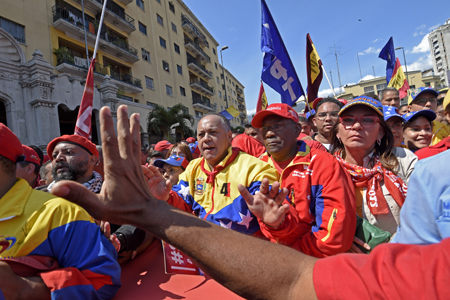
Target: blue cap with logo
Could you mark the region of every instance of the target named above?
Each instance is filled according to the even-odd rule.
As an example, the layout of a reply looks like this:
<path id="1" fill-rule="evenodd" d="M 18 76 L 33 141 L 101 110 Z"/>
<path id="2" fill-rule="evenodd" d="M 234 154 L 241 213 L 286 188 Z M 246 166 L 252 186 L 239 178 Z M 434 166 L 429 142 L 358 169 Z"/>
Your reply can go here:
<path id="1" fill-rule="evenodd" d="M 417 117 L 422 116 L 429 120 L 431 123 L 436 117 L 436 115 L 434 111 L 426 109 L 418 111 L 410 112 L 409 112 L 403 115 L 402 116 L 406 122 L 410 122 L 412 119 Z"/>
<path id="2" fill-rule="evenodd" d="M 179 156 L 173 155 L 166 159 L 159 159 L 155 160 L 153 164 L 157 167 L 162 168 L 164 165 L 166 163 L 173 166 L 177 166 L 186 169 L 189 163 L 186 158 Z"/>
<path id="3" fill-rule="evenodd" d="M 376 111 L 379 115 L 383 116 L 383 107 L 381 103 L 379 101 L 369 97 L 365 96 L 359 96 L 347 102 L 347 104 L 343 106 L 339 112 L 339 116 L 340 115 L 347 109 L 355 105 L 364 105 L 368 106 Z"/>
<path id="4" fill-rule="evenodd" d="M 397 107 L 391 106 L 383 106 L 384 120 L 386 121 L 391 118 L 394 117 L 399 117 L 402 121 L 406 120 L 401 116 L 403 115 L 400 115 L 398 110 Z"/>
<path id="5" fill-rule="evenodd" d="M 413 91 L 411 95 L 408 99 L 408 105 L 410 105 L 417 97 L 423 93 L 427 93 L 425 92 L 431 93 L 437 97 L 438 96 L 438 92 L 431 87 L 419 87 Z"/>

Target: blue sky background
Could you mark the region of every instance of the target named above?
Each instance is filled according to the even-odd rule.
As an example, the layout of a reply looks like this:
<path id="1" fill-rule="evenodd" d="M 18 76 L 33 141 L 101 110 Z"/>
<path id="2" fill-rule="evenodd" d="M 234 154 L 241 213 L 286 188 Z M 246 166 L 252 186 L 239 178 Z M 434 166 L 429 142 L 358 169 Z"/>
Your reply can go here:
<path id="1" fill-rule="evenodd" d="M 359 52 L 362 77 L 368 79 L 374 76 L 385 76 L 385 61 L 378 58 L 378 54 L 392 35 L 395 47 L 405 47 L 408 71 L 432 68 L 428 42 L 426 35 L 432 30 L 445 23 L 450 17 L 450 2 L 442 1 L 429 5 L 422 1 L 329 1 L 265 0 L 273 17 L 289 53 L 305 92 L 307 87 L 306 72 L 306 33 L 310 34 L 329 77 L 331 71 L 335 89 L 339 86 L 339 82 L 334 51 L 334 45 L 337 51 L 340 75 L 342 85 L 359 82 L 361 78 L 357 58 Z M 263 54 L 260 49 L 261 21 L 261 0 L 183 0 L 186 4 L 220 44 L 219 49 L 226 44 L 229 48 L 223 52 L 224 65 L 245 87 L 245 97 L 249 116 L 254 112 L 259 90 Z M 269 103 L 280 102 L 280 96 L 268 86 L 264 85 Z M 331 94 L 331 89 L 324 76 L 319 95 Z M 397 49 L 396 54 L 403 66 L 403 52 Z"/>

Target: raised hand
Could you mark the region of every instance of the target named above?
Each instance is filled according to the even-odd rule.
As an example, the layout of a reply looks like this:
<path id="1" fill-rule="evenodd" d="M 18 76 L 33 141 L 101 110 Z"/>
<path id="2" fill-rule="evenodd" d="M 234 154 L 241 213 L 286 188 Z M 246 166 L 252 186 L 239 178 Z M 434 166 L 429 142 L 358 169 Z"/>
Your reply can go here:
<path id="1" fill-rule="evenodd" d="M 270 187 L 268 178 L 264 178 L 262 181 L 259 192 L 255 193 L 255 195 L 251 195 L 249 191 L 242 185 L 238 185 L 238 190 L 247 203 L 249 210 L 259 219 L 267 225 L 271 227 L 279 227 L 283 221 L 286 213 L 289 211 L 289 204 L 282 204 L 288 194 L 288 190 L 285 188 L 279 190 L 280 186 L 279 182 L 274 182 L 272 185 L 272 189 L 269 190 Z"/>
<path id="2" fill-rule="evenodd" d="M 147 184 L 153 196 L 157 199 L 167 201 L 169 198 L 170 191 L 172 187 L 171 181 L 165 179 L 159 171 L 157 167 L 149 165 L 148 167 L 142 166 L 143 171 L 144 175 L 147 180 Z"/>

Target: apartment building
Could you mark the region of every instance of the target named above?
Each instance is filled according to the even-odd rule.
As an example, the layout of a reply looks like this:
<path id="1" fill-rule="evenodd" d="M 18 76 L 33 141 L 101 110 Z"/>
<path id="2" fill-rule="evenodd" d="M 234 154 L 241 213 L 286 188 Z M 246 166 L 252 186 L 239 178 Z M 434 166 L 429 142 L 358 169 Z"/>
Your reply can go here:
<path id="1" fill-rule="evenodd" d="M 450 58 L 446 51 L 450 49 L 450 18 L 445 23 L 445 24 L 430 32 L 428 38 L 433 65 L 434 72 L 439 75 L 442 82 L 445 86 L 450 86 Z"/>
<path id="2" fill-rule="evenodd" d="M 242 125 L 247 119 L 243 86 L 226 68 L 223 72 L 218 57 L 217 48 L 219 44 L 199 20 L 181 0 L 108 0 L 103 25 L 101 29 L 94 76 L 95 85 L 93 115 L 93 141 L 98 143 L 98 110 L 108 104 L 114 113 L 119 104 L 128 104 L 130 113 L 139 112 L 141 117 L 141 136 L 145 145 L 162 137 L 153 132 L 147 132 L 147 121 L 145 116 L 157 103 L 168 108 L 181 102 L 195 118 L 194 129 L 202 115 L 211 112 L 218 112 L 232 105 L 242 113 L 231 121 L 232 126 Z M 14 1 L 0 0 L 0 101 L 0 122 L 6 123 L 19 137 L 23 143 L 45 145 L 53 138 L 62 134 L 72 133 L 81 99 L 88 67 L 87 57 L 92 57 L 102 8 L 103 0 L 33 0 Z M 223 83 L 222 71 L 227 82 Z"/>

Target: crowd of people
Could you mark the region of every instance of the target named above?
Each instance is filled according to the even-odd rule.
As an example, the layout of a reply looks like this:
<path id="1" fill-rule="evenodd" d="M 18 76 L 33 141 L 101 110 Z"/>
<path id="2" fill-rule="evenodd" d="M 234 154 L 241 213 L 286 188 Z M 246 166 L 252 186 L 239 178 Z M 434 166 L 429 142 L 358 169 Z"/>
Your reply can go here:
<path id="1" fill-rule="evenodd" d="M 102 145 L 96 145 L 86 138 L 75 135 L 62 135 L 48 143 L 45 155 L 39 147 L 22 145 L 13 132 L 0 122 L 0 201 L 3 205 L 0 217 L 0 296 L 10 299 L 111 299 L 121 286 L 121 263 L 136 258 L 158 239 L 166 240 L 193 258 L 206 273 L 241 296 L 252 298 L 294 298 L 300 295 L 313 298 L 359 298 L 377 294 L 381 298 L 413 296 L 410 286 L 425 286 L 413 292 L 428 298 L 443 297 L 449 290 L 444 282 L 450 274 L 448 245 L 450 233 L 450 182 L 445 176 L 446 162 L 450 155 L 450 100 L 445 89 L 438 92 L 429 86 L 415 89 L 403 103 L 396 88 L 387 88 L 379 94 L 360 95 L 349 101 L 330 97 L 314 99 L 311 109 L 300 115 L 290 106 L 280 103 L 272 104 L 255 115 L 242 134 L 233 136 L 229 120 L 221 114 L 207 114 L 198 122 L 196 138 L 190 137 L 175 143 L 163 140 L 146 148 L 140 146 L 138 114 L 129 120 L 124 105 L 118 111 L 118 137 L 115 136 L 111 115 L 107 109 L 101 109 Z M 398 276 L 390 286 L 382 286 L 385 276 Z M 422 264 L 421 274 L 410 277 L 416 264 Z M 432 287 L 424 285 L 434 277 Z M 411 245 L 431 245 L 416 248 Z M 83 208 L 64 199 L 80 204 Z"/>

